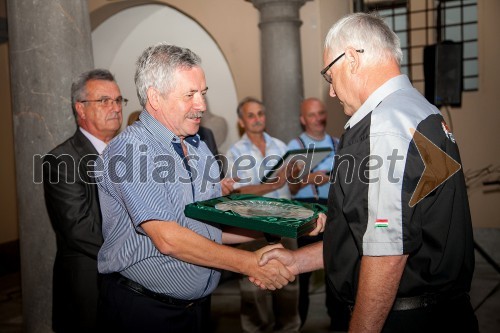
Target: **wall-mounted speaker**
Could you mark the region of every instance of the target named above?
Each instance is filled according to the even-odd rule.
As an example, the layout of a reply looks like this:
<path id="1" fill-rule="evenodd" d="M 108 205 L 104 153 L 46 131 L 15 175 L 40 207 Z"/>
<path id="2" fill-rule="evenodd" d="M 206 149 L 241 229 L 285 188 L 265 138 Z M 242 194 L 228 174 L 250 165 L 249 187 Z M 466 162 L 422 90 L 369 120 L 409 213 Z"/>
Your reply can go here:
<path id="1" fill-rule="evenodd" d="M 0 44 L 8 41 L 7 23 L 7 19 L 4 17 L 0 17 Z"/>
<path id="2" fill-rule="evenodd" d="M 461 106 L 462 88 L 462 51 L 463 47 L 462 43 L 458 43 L 445 41 L 444 42 L 424 47 L 424 68 L 425 90 L 425 96 L 429 102 L 437 106 Z"/>

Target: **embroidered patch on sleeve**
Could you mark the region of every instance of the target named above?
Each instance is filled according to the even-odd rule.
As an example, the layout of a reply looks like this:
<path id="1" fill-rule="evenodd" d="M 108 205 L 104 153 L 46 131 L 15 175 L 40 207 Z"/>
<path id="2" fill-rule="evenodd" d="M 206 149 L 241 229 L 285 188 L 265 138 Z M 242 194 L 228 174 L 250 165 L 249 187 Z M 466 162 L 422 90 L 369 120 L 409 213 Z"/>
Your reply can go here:
<path id="1" fill-rule="evenodd" d="M 389 224 L 389 220 L 387 219 L 376 219 L 375 224 L 375 228 L 387 228 Z"/>

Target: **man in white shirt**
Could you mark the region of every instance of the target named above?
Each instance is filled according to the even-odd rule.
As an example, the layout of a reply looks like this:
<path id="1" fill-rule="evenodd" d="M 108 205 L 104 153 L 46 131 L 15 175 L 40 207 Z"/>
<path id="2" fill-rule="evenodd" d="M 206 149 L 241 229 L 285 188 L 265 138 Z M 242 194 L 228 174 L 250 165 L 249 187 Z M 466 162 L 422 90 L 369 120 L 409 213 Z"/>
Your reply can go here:
<path id="1" fill-rule="evenodd" d="M 260 183 L 267 170 L 270 170 L 287 151 L 285 143 L 278 139 L 271 136 L 265 132 L 266 121 L 265 108 L 262 102 L 252 97 L 247 97 L 240 102 L 237 109 L 239 125 L 243 128 L 245 132 L 241 139 L 230 148 L 227 154 L 227 170 L 228 176 L 239 180 L 234 185 L 235 191 L 239 193 L 254 194 L 274 198 L 290 199 L 295 185 L 288 183 L 285 168 L 279 172 L 277 178 L 268 183 Z M 243 332 L 262 332 L 273 328 L 277 331 L 288 332 L 298 332 L 300 327 L 300 320 L 298 312 L 298 280 L 271 294 L 273 304 L 269 304 L 267 299 L 269 293 L 255 286 L 243 277 L 240 281 L 241 299 L 241 319 Z M 256 250 L 267 244 L 263 240 L 258 240 L 241 245 L 248 250 Z M 282 243 L 286 248 L 293 249 L 297 247 L 296 239 L 283 239 Z"/>

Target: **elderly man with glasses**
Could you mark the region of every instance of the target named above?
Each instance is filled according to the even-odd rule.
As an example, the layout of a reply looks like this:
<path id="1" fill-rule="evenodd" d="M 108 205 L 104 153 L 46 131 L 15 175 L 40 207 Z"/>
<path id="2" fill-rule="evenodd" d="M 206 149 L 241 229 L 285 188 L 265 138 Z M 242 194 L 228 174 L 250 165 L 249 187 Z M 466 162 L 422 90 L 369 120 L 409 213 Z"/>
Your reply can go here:
<path id="1" fill-rule="evenodd" d="M 44 160 L 44 187 L 47 210 L 56 234 L 57 250 L 54 266 L 53 281 L 53 331 L 58 332 L 91 332 L 96 331 L 98 288 L 97 254 L 103 242 L 101 230 L 101 216 L 97 186 L 93 177 L 93 163 L 109 142 L 119 131 L 122 121 L 122 105 L 126 105 L 127 100 L 123 98 L 112 74 L 108 70 L 96 69 L 81 74 L 73 83 L 71 89 L 71 103 L 78 127 L 74 135 L 47 154 Z"/>

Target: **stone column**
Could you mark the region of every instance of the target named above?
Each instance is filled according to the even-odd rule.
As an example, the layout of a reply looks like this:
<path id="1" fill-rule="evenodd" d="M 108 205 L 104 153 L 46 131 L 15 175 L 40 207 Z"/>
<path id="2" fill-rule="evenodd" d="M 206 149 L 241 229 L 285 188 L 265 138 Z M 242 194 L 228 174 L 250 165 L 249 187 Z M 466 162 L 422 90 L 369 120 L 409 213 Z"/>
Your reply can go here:
<path id="1" fill-rule="evenodd" d="M 23 304 L 24 332 L 51 332 L 52 270 L 55 254 L 55 236 L 46 212 L 41 177 L 41 171 L 34 168 L 34 156 L 38 154 L 43 155 L 74 133 L 76 126 L 71 109 L 70 96 L 71 83 L 74 76 L 93 67 L 92 43 L 87 0 L 59 1 L 55 0 L 31 1 L 7 0 L 7 6 L 10 58 L 10 66 L 14 136 L 20 243 Z"/>
<path id="2" fill-rule="evenodd" d="M 261 49 L 262 95 L 267 112 L 267 130 L 271 135 L 279 138 L 286 143 L 302 131 L 299 120 L 300 104 L 304 97 L 301 53 L 300 32 L 301 21 L 299 15 L 299 9 L 308 0 L 252 0 L 253 5 L 260 11 Z"/>

